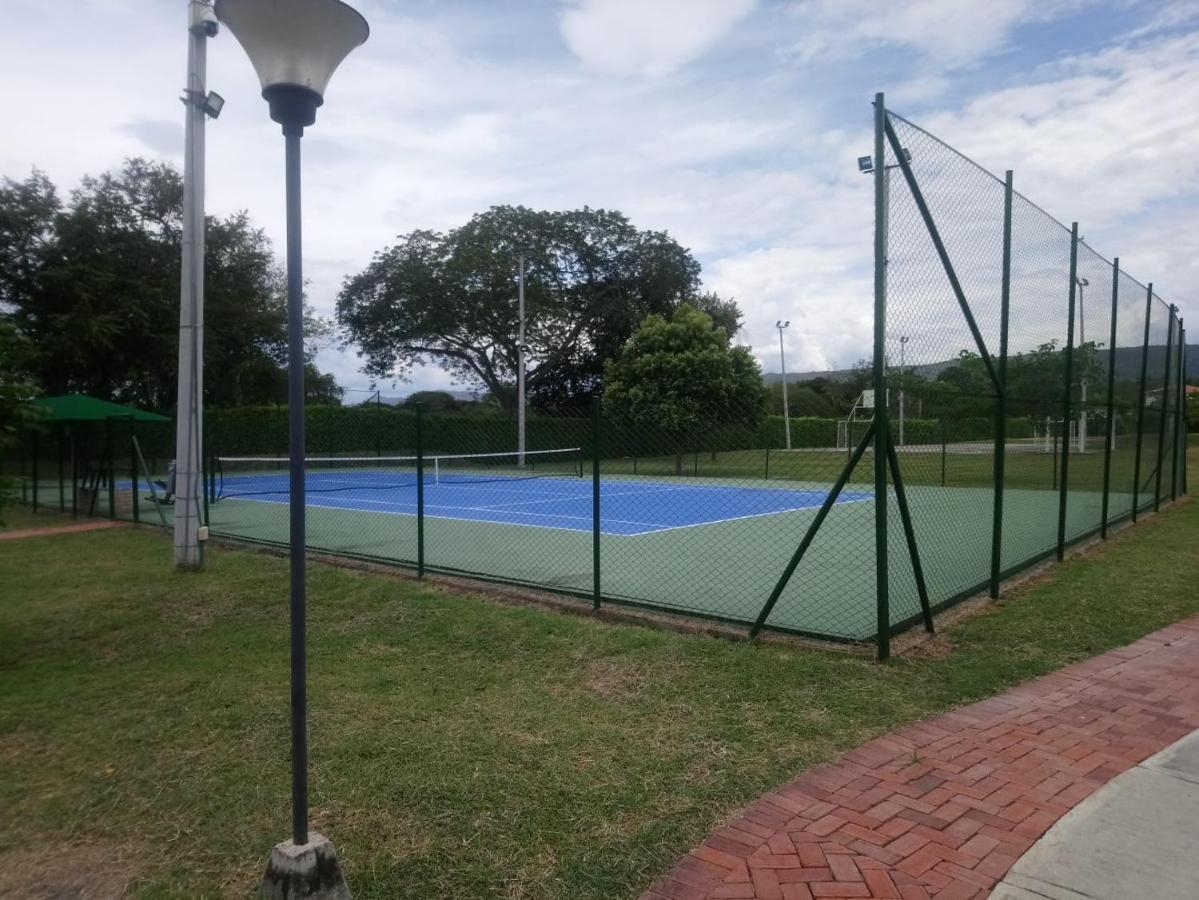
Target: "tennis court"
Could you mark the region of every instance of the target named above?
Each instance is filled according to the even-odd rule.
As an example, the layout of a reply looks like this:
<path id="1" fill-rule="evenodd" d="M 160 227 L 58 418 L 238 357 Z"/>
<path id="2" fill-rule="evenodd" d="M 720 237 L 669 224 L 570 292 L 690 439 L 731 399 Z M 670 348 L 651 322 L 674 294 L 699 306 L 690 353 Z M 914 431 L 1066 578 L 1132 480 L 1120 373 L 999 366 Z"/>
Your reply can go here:
<path id="1" fill-rule="evenodd" d="M 529 452 L 521 463 L 515 453 L 435 456 L 419 461 L 414 457 L 309 459 L 306 480 L 308 509 L 331 509 L 404 516 L 418 515 L 417 480 L 423 480 L 424 517 L 592 533 L 596 525 L 591 478 L 585 476 L 579 447 L 561 450 Z M 651 478 L 608 479 L 601 481 L 598 527 L 601 534 L 635 537 L 652 533 L 818 508 L 826 499 L 827 489 L 784 483 L 761 487 L 709 483 L 684 484 Z M 286 505 L 288 501 L 286 459 L 222 458 L 218 497 L 223 500 Z M 856 503 L 873 498 L 869 492 L 845 491 L 838 498 L 838 503 Z M 418 475 L 418 461 L 424 471 Z"/>

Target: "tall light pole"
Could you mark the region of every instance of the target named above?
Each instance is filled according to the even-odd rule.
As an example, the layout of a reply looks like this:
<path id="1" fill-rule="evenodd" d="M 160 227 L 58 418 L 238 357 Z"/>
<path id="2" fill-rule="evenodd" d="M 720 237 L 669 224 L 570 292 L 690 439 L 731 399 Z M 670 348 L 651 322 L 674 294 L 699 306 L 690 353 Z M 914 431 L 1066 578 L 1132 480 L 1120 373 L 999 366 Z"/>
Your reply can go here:
<path id="1" fill-rule="evenodd" d="M 174 563 L 178 568 L 197 569 L 203 562 L 202 477 L 204 263 L 205 241 L 204 227 L 205 129 L 207 116 L 217 117 L 224 102 L 219 95 L 206 92 L 206 61 L 207 39 L 216 35 L 219 28 L 210 3 L 188 0 L 188 26 L 187 80 L 182 100 L 185 105 L 184 191 L 183 206 L 175 467 Z"/>
<path id="2" fill-rule="evenodd" d="M 900 367 L 901 379 L 899 391 L 899 430 L 899 446 L 905 446 L 905 394 L 906 364 L 905 355 L 906 343 L 911 339 L 906 334 L 899 337 L 900 347 Z"/>
<path id="3" fill-rule="evenodd" d="M 790 324 L 790 320 L 784 321 L 778 320 L 775 324 L 779 331 L 780 357 L 780 363 L 782 375 L 783 406 L 785 434 L 785 448 L 791 450 L 791 439 L 789 427 L 789 412 L 783 332 Z"/>
<path id="4" fill-rule="evenodd" d="M 525 466 L 526 440 L 526 399 L 525 364 L 526 342 L 525 299 L 525 255 L 522 251 L 519 256 L 518 309 L 519 326 L 518 343 L 517 409 L 518 429 L 518 466 Z"/>
<path id="5" fill-rule="evenodd" d="M 292 839 L 275 846 L 264 880 L 266 897 L 291 897 L 304 888 L 304 897 L 349 898 L 331 842 L 308 830 L 306 702 L 305 485 L 304 353 L 301 236 L 301 200 L 300 141 L 305 127 L 312 125 L 333 71 L 353 49 L 368 40 L 368 23 L 355 9 L 338 0 L 216 0 L 216 14 L 242 45 L 256 70 L 270 111 L 270 118 L 281 125 L 285 141 L 289 431 L 292 792 L 293 806 Z"/>
<path id="6" fill-rule="evenodd" d="M 1080 410 L 1078 444 L 1078 452 L 1082 453 L 1086 452 L 1087 436 L 1087 383 L 1084 373 L 1080 380 Z M 1085 342 L 1085 336 L 1084 325 L 1085 321 L 1083 300 L 1084 288 L 1089 285 L 1089 280 L 1083 277 L 1075 276 L 1078 287 L 1079 311 L 1079 344 L 1080 348 Z"/>

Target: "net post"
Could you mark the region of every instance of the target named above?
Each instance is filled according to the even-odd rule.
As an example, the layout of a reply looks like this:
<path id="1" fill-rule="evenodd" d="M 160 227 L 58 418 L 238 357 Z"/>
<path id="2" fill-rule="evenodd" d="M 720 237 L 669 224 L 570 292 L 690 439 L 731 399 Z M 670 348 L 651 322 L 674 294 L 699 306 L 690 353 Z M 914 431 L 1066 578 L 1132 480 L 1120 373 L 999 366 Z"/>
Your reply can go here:
<path id="1" fill-rule="evenodd" d="M 1112 266 L 1113 274 L 1112 285 L 1108 362 L 1106 429 L 1104 456 L 1102 506 L 1100 533 L 1102 539 L 1107 539 L 1110 499 L 1110 478 L 1115 425 L 1114 418 L 1115 409 L 1114 400 L 1118 304 L 1118 292 L 1120 268 L 1120 259 L 1115 257 Z"/>
<path id="2" fill-rule="evenodd" d="M 601 409 L 599 397 L 594 397 L 592 403 L 592 516 L 592 529 L 593 609 L 597 611 L 601 608 L 601 495 L 600 462 L 602 429 L 601 424 Z"/>
<path id="3" fill-rule="evenodd" d="M 1144 427 L 1145 397 L 1147 386 L 1148 364 L 1148 356 L 1153 295 L 1153 283 L 1150 282 L 1147 289 L 1144 330 L 1138 397 L 1137 435 L 1134 462 L 1134 468 L 1131 521 L 1135 523 L 1138 519 L 1140 487 L 1140 476 Z"/>
<path id="4" fill-rule="evenodd" d="M 990 587 L 990 595 L 993 600 L 999 598 L 1003 521 L 1007 413 L 1007 378 L 1009 331 L 1012 218 L 1013 194 L 1013 171 L 1007 170 L 1005 174 L 1003 242 L 1001 272 L 1001 311 L 999 357 L 998 366 L 999 390 L 996 401 L 996 426 L 994 452 L 994 487 Z"/>
<path id="5" fill-rule="evenodd" d="M 30 431 L 32 458 L 32 490 L 31 494 L 32 498 L 32 506 L 33 512 L 37 512 L 39 508 L 39 444 L 37 430 Z"/>
<path id="6" fill-rule="evenodd" d="M 423 578 L 425 565 L 424 508 L 424 457 L 423 434 L 423 410 L 422 405 L 418 403 L 415 407 L 415 429 L 417 468 L 417 578 Z"/>
<path id="7" fill-rule="evenodd" d="M 210 475 L 212 466 L 211 461 L 205 454 L 200 453 L 200 487 L 202 498 L 203 523 L 206 527 L 209 522 L 210 484 Z"/>
<path id="8" fill-rule="evenodd" d="M 887 186 L 884 136 L 887 128 L 887 117 L 884 94 L 880 91 L 874 98 L 874 197 L 875 211 L 874 258 L 874 320 L 872 377 L 875 400 L 873 420 L 874 472 L 876 626 L 877 658 L 882 662 L 890 657 L 890 624 L 887 541 L 887 462 L 886 453 L 889 437 L 886 397 L 885 364 L 886 260 L 887 200 L 885 193 Z M 902 148 L 896 152 L 903 163 Z"/>
<path id="9" fill-rule="evenodd" d="M 770 447 L 766 447 L 765 453 L 764 480 L 769 481 Z"/>
<path id="10" fill-rule="evenodd" d="M 1169 310 L 1167 328 L 1167 335 L 1158 443 L 1155 478 L 1154 500 L 1153 507 L 1155 513 L 1159 511 L 1162 493 L 1162 468 L 1164 460 L 1165 439 L 1167 430 L 1170 381 L 1170 360 L 1173 348 L 1174 325 L 1176 318 L 1176 307 L 1171 303 Z"/>

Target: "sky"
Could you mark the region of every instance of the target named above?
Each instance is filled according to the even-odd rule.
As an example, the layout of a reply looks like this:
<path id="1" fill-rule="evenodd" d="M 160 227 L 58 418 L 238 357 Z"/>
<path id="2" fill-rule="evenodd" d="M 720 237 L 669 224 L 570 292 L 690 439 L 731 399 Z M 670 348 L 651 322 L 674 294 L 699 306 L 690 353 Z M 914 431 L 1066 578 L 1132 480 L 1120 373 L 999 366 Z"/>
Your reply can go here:
<path id="1" fill-rule="evenodd" d="M 1186 311 L 1199 269 L 1199 0 L 988 0 L 891 0 L 359 0 L 372 37 L 335 72 L 317 120 L 304 139 L 304 260 L 310 303 L 331 316 L 339 286 L 400 234 L 416 228 L 451 229 L 494 204 L 521 204 L 540 209 L 618 208 L 640 229 L 666 230 L 701 261 L 705 288 L 737 299 L 746 317 L 738 339 L 751 347 L 766 371 L 778 371 L 778 320 L 784 319 L 787 368 L 793 372 L 849 366 L 870 352 L 873 193 L 854 161 L 871 150 L 872 96 L 884 90 L 889 106 L 998 174 L 1011 167 L 1019 190 L 1061 221 L 1079 220 L 1088 243 Z M 187 2 L 178 0 L 5 0 L 5 27 L 0 33 L 0 75 L 7 86 L 5 135 L 0 144 L 0 175 L 20 180 L 38 166 L 66 193 L 85 174 L 98 174 L 136 156 L 182 162 Z M 222 115 L 207 130 L 207 211 L 222 216 L 245 208 L 283 254 L 283 144 L 241 45 L 225 29 L 209 43 L 208 86 L 227 99 Z M 372 386 L 353 347 L 329 346 L 317 358 L 357 400 Z M 385 395 L 432 388 L 473 389 L 429 365 L 406 381 L 378 382 Z"/>

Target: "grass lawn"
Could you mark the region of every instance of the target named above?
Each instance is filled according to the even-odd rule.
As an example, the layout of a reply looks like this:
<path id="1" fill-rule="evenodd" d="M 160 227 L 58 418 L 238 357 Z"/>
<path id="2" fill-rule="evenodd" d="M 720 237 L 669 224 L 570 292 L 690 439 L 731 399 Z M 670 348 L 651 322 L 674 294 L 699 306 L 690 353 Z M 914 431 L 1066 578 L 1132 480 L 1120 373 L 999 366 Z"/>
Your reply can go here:
<path id="1" fill-rule="evenodd" d="M 1103 552 L 1072 560 L 1045 579 L 952 628 L 932 645 L 882 667 L 862 657 L 657 632 L 448 594 L 413 582 L 315 565 L 310 566 L 310 688 L 313 825 L 335 839 L 355 897 L 605 898 L 634 896 L 734 809 L 801 770 L 880 733 L 1121 644 L 1199 610 L 1199 504 L 1186 503 L 1118 535 Z M 271 845 L 288 835 L 289 815 L 286 561 L 217 547 L 200 576 L 172 573 L 168 538 L 131 528 L 0 543 L 0 896 L 58 897 L 85 882 L 105 888 L 95 895 L 153 897 L 252 896 Z M 9 528 L 54 521 L 8 509 Z M 77 856 L 69 873 L 52 862 L 67 847 Z"/>

